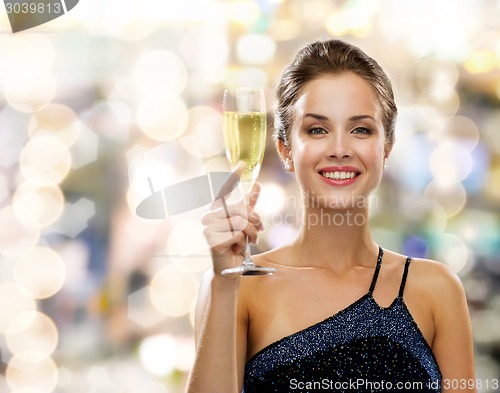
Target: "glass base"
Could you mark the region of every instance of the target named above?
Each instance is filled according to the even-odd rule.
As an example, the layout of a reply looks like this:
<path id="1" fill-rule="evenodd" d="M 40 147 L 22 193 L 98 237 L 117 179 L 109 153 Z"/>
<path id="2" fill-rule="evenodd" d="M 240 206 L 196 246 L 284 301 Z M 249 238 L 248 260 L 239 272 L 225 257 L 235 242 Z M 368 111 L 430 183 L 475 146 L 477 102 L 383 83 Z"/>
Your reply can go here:
<path id="1" fill-rule="evenodd" d="M 250 276 L 269 275 L 274 273 L 275 269 L 273 268 L 260 266 L 251 264 L 251 265 L 242 264 L 240 266 L 232 268 L 224 269 L 221 273 L 222 276 L 235 275 Z"/>

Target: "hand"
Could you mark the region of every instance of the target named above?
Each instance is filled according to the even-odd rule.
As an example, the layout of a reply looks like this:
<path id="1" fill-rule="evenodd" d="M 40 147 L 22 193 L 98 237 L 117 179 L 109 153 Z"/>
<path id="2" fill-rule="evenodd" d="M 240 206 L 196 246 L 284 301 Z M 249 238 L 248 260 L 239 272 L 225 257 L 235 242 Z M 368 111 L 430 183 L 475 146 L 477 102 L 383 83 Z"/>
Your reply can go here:
<path id="1" fill-rule="evenodd" d="M 211 207 L 203 217 L 201 221 L 205 228 L 204 233 L 206 239 L 210 247 L 213 262 L 214 274 L 219 275 L 222 270 L 241 265 L 243 258 L 243 252 L 245 244 L 245 236 L 249 236 L 249 241 L 254 245 L 257 241 L 257 232 L 264 229 L 260 216 L 254 210 L 260 191 L 260 185 L 256 182 L 251 191 L 248 205 L 242 200 L 235 203 L 227 203 L 224 196 L 216 200 Z M 237 176 L 230 176 L 227 182 L 233 182 L 238 179 L 245 168 L 244 163 L 241 161 L 233 171 L 232 174 Z M 222 189 L 226 188 L 225 184 Z M 230 189 L 233 187 L 226 187 Z"/>

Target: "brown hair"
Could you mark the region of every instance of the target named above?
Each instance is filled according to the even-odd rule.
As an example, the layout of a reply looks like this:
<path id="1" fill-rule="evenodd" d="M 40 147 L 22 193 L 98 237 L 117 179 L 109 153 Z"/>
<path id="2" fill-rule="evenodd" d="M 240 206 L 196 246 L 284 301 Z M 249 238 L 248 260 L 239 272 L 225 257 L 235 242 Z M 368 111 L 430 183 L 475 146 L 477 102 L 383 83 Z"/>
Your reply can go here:
<path id="1" fill-rule="evenodd" d="M 328 40 L 315 42 L 306 46 L 299 51 L 294 59 L 284 71 L 276 90 L 277 100 L 274 123 L 275 130 L 274 135 L 276 140 L 282 141 L 285 145 L 289 147 L 289 133 L 293 120 L 293 107 L 299 96 L 301 90 L 309 81 L 326 74 L 338 74 L 351 72 L 359 76 L 371 85 L 375 92 L 383 112 L 382 119 L 385 135 L 385 149 L 386 153 L 391 149 L 395 139 L 394 132 L 397 113 L 391 82 L 378 63 L 355 46 L 339 40 Z"/>

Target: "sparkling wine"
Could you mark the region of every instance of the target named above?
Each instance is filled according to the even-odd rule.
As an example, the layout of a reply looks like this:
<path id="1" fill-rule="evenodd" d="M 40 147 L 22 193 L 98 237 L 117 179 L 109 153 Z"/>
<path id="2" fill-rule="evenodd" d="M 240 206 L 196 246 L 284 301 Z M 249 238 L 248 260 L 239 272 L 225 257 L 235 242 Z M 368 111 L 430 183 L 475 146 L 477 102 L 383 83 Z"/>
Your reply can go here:
<path id="1" fill-rule="evenodd" d="M 251 182 L 255 181 L 260 169 L 264 154 L 266 141 L 266 114 L 262 112 L 224 112 L 224 136 L 227 154 L 231 167 L 235 167 L 240 160 L 246 162 L 246 169 L 242 175 L 242 182 Z"/>

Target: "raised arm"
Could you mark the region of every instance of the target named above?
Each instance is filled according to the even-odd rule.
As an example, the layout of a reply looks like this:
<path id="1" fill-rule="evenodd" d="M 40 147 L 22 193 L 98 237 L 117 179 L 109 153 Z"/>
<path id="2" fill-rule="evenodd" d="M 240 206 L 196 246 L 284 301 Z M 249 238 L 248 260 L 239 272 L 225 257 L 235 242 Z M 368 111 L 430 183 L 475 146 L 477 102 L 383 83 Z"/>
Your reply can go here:
<path id="1" fill-rule="evenodd" d="M 202 222 L 205 226 L 205 235 L 210 246 L 213 266 L 204 276 L 200 289 L 195 316 L 196 359 L 189 378 L 187 389 L 187 393 L 235 393 L 241 391 L 246 354 L 247 318 L 246 309 L 242 300 L 238 306 L 238 295 L 241 277 L 223 277 L 219 274 L 223 269 L 240 265 L 242 261 L 241 256 L 245 241 L 245 234 L 249 236 L 251 242 L 255 242 L 258 230 L 262 229 L 260 218 L 253 210 L 258 194 L 258 186 L 256 186 L 249 208 L 242 202 L 223 206 L 219 201 L 204 217 Z"/>

